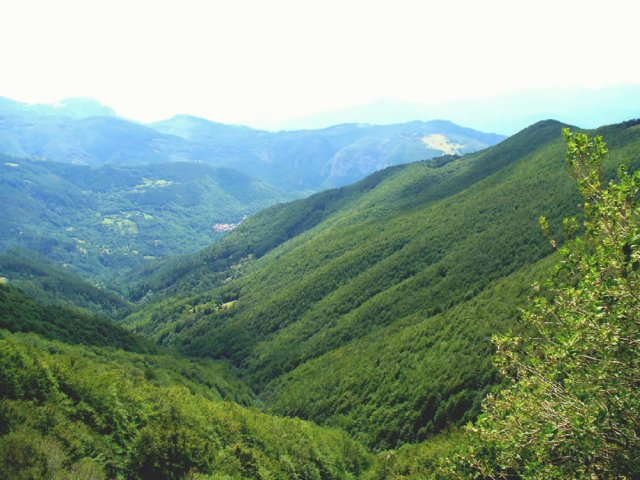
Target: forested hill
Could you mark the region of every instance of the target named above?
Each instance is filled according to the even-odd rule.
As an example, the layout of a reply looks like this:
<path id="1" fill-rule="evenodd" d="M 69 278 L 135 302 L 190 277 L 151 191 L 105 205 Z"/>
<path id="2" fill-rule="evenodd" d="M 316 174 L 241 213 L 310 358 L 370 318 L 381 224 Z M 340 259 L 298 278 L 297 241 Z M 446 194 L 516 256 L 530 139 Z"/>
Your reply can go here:
<path id="1" fill-rule="evenodd" d="M 559 122 L 547 121 L 535 124 L 494 147 L 436 166 L 425 161 L 385 170 L 350 187 L 321 193 L 308 199 L 274 207 L 250 219 L 221 242 L 198 255 L 166 265 L 138 285 L 137 296 L 159 297 L 164 291 L 182 295 L 157 300 L 126 319 L 129 326 L 191 354 L 229 359 L 243 369 L 244 376 L 274 410 L 341 426 L 376 448 L 391 447 L 403 442 L 419 439 L 448 425 L 474 416 L 486 387 L 494 381 L 489 359 L 491 333 L 513 327 L 513 320 L 532 280 L 540 276 L 551 248 L 539 229 L 537 217 L 547 215 L 554 235 L 560 233 L 563 216 L 577 213 L 578 194 L 564 164 L 564 145 Z M 636 121 L 599 129 L 611 149 L 606 171 L 612 177 L 619 163 L 639 167 L 640 131 Z M 340 382 L 326 373 L 334 368 L 340 372 Z"/>
<path id="2" fill-rule="evenodd" d="M 115 347 L 124 350 L 145 353 L 156 352 L 160 349 L 148 340 L 136 335 L 116 325 L 107 317 L 89 313 L 80 309 L 68 306 L 44 305 L 4 280 L 0 285 L 0 329 L 6 329 L 12 332 L 32 332 L 47 338 L 63 341 L 67 343 Z"/>
<path id="3" fill-rule="evenodd" d="M 0 155 L 0 197 L 4 210 L 3 220 L 0 224 L 0 249 L 17 245 L 37 252 L 56 262 L 70 265 L 72 269 L 96 280 L 112 280 L 119 273 L 157 257 L 197 251 L 221 236 L 214 226 L 238 223 L 247 215 L 273 204 L 293 197 L 266 183 L 231 169 L 186 162 L 132 167 L 95 167 L 13 158 Z"/>
<path id="4" fill-rule="evenodd" d="M 113 318 L 121 317 L 129 310 L 130 304 L 123 298 L 113 292 L 101 289 L 68 269 L 58 265 L 33 251 L 15 248 L 0 252 L 0 276 L 13 285 L 42 303 L 63 306 L 75 306 Z"/>
<path id="5" fill-rule="evenodd" d="M 0 286 L 0 460 L 3 478 L 105 479 L 110 478 L 148 479 L 219 478 L 355 478 L 371 464 L 372 456 L 343 432 L 319 427 L 308 422 L 277 417 L 257 411 L 255 396 L 236 376 L 234 370 L 222 362 L 189 360 L 114 325 L 107 319 L 64 307 L 41 305 L 4 281 Z"/>
<path id="6" fill-rule="evenodd" d="M 442 165 L 433 161 L 418 162 L 410 166 L 395 166 L 379 171 L 352 185 L 315 194 L 305 199 L 273 206 L 250 217 L 232 233 L 198 254 L 153 265 L 142 271 L 132 284 L 131 293 L 135 299 L 147 294 L 191 292 L 210 287 L 229 273 L 228 268 L 248 258 L 260 257 L 279 245 L 333 217 L 345 219 L 347 224 L 353 222 L 367 224 L 371 221 L 391 219 L 404 212 L 456 193 L 553 140 L 558 140 L 562 124 L 549 121 L 537 124 L 494 147 L 455 162 L 455 157 L 450 157 Z"/>

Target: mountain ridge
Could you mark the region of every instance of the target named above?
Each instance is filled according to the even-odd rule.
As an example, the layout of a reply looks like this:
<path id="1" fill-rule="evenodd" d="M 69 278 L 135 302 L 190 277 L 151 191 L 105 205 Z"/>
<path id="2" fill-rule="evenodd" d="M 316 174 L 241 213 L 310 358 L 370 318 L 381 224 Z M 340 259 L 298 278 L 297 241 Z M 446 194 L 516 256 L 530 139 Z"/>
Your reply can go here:
<path id="1" fill-rule="evenodd" d="M 408 122 L 403 124 L 383 126 L 346 124 L 320 130 L 269 132 L 242 126 L 221 124 L 193 116 L 181 115 L 148 125 L 133 122 L 117 116 L 64 116 L 65 108 L 52 106 L 45 110 L 4 99 L 0 103 L 0 152 L 11 156 L 89 165 L 120 165 L 125 166 L 172 162 L 198 162 L 235 169 L 291 192 L 305 193 L 348 184 L 384 167 L 439 156 L 453 148 L 459 153 L 476 150 L 501 141 L 503 136 L 487 134 L 446 122 Z M 428 135 L 439 135 L 436 142 L 422 141 Z M 69 108 L 72 113 L 74 105 L 71 101 Z"/>
<path id="2" fill-rule="evenodd" d="M 51 116 L 59 116 L 77 118 L 86 118 L 96 116 L 118 117 L 114 110 L 91 97 L 70 97 L 53 104 L 49 104 L 39 103 L 35 104 L 15 101 L 6 97 L 0 97 L 0 112 L 14 114 L 26 115 L 31 114 Z"/>
<path id="3" fill-rule="evenodd" d="M 425 104 L 388 98 L 349 107 L 343 109 L 305 116 L 282 123 L 277 128 L 293 129 L 302 128 L 321 128 L 328 125 L 349 121 L 379 124 L 397 123 L 410 120 L 445 117 L 457 123 L 485 131 L 511 135 L 543 118 L 556 118 L 565 123 L 580 125 L 586 128 L 595 128 L 608 123 L 618 123 L 638 115 L 640 107 L 640 85 L 631 83 L 590 88 L 574 86 L 562 86 L 547 88 L 533 88 L 480 98 L 471 98 L 445 102 L 434 102 Z"/>

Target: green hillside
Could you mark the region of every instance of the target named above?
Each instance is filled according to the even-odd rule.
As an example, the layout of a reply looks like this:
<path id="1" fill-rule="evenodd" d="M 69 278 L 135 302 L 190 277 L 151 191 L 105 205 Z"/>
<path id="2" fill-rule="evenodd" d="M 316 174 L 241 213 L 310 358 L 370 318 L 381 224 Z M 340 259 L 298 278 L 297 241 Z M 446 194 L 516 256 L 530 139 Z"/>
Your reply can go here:
<path id="1" fill-rule="evenodd" d="M 270 416 L 258 410 L 259 401 L 228 364 L 207 359 L 189 360 L 118 327 L 107 319 L 77 309 L 41 304 L 4 282 L 0 287 L 0 461 L 3 478 L 101 479 L 114 478 L 148 479 L 217 478 L 307 478 L 346 479 L 355 478 L 370 465 L 372 458 L 366 450 L 342 432 L 319 427 L 307 422 Z"/>
<path id="2" fill-rule="evenodd" d="M 546 214 L 556 235 L 565 216 L 577 213 L 578 193 L 565 168 L 561 124 L 551 121 L 538 123 L 494 147 L 435 168 L 424 162 L 385 170 L 351 187 L 327 192 L 261 213 L 204 253 L 169 265 L 143 282 L 146 287 L 181 294 L 146 306 L 125 320 L 130 327 L 190 354 L 230 359 L 273 410 L 343 427 L 374 448 L 386 448 L 429 436 L 452 422 L 464 422 L 474 416 L 488 385 L 495 381 L 489 362 L 491 333 L 512 327 L 519 303 L 525 300 L 527 285 L 545 268 L 533 265 L 552 252 L 538 225 L 537 218 Z M 639 167 L 640 131 L 636 121 L 600 129 L 611 150 L 606 172 L 612 176 L 618 163 Z"/>
<path id="3" fill-rule="evenodd" d="M 231 275 L 235 275 L 248 260 L 261 257 L 279 245 L 296 236 L 305 232 L 349 205 L 363 194 L 374 188 L 399 167 L 394 167 L 377 172 L 356 184 L 315 194 L 305 199 L 277 205 L 267 208 L 248 218 L 229 235 L 200 252 L 178 258 L 169 258 L 149 265 L 145 268 L 141 268 L 130 277 L 130 294 L 135 300 L 145 295 L 156 296 L 167 296 L 202 291 L 218 285 Z"/>
<path id="4" fill-rule="evenodd" d="M 130 303 L 115 293 L 98 288 L 70 270 L 55 264 L 46 258 L 32 251 L 14 248 L 0 252 L 0 276 L 9 281 L 11 285 L 17 287 L 32 297 L 36 298 L 42 303 L 79 307 L 111 317 L 119 317 L 127 313 L 130 308 Z"/>
<path id="5" fill-rule="evenodd" d="M 493 334 L 519 328 L 514 320 L 530 296 L 532 283 L 541 279 L 551 270 L 552 261 L 545 259 L 491 284 L 478 295 L 433 316 L 416 313 L 354 341 L 348 343 L 303 364 L 269 384 L 263 392 L 269 410 L 279 414 L 300 417 L 342 428 L 370 447 L 389 449 L 404 443 L 423 440 L 455 424 L 462 425 L 473 420 L 480 410 L 481 402 L 497 379 L 491 360 L 493 349 L 490 338 Z"/>
<path id="6" fill-rule="evenodd" d="M 50 305 L 44 305 L 10 284 L 5 283 L 0 285 L 0 328 L 6 329 L 12 332 L 33 332 L 48 338 L 64 341 L 68 343 L 79 343 L 91 345 L 108 346 L 130 351 L 152 352 L 159 350 L 153 343 L 142 337 L 133 334 L 123 328 L 113 324 L 111 320 L 104 316 L 92 314 L 81 309 L 66 306 Z"/>
<path id="7" fill-rule="evenodd" d="M 342 432 L 326 429 L 298 420 L 277 418 L 237 404 L 251 400 L 236 381 L 224 379 L 229 374 L 209 364 L 196 364 L 173 357 L 133 354 L 116 350 L 75 346 L 43 339 L 33 334 L 10 334 L 0 329 L 0 460 L 4 478 L 93 478 L 170 479 L 193 478 L 306 478 L 353 479 L 371 462 L 369 454 Z"/>
<path id="8" fill-rule="evenodd" d="M 413 281 L 421 266 L 426 268 L 446 254 L 458 258 L 450 248 L 456 234 L 468 236 L 472 233 L 466 226 L 471 221 L 480 228 L 509 228 L 501 222 L 484 222 L 499 211 L 496 200 L 513 206 L 513 196 L 497 195 L 495 190 L 476 185 L 480 181 L 505 184 L 490 174 L 505 175 L 501 167 L 527 153 L 527 144 L 535 151 L 534 141 L 548 149 L 549 138 L 558 137 L 552 146 L 560 156 L 556 157 L 553 150 L 551 161 L 561 168 L 560 123 L 541 124 L 482 153 L 467 156 L 436 169 L 421 163 L 387 169 L 352 186 L 315 195 L 308 199 L 274 207 L 248 219 L 238 229 L 199 255 L 200 264 L 196 274 L 201 281 L 209 275 L 213 284 L 221 272 L 231 275 L 238 264 L 248 272 L 215 292 L 223 301 L 238 300 L 228 320 L 236 320 L 242 312 L 242 290 L 246 289 L 255 308 L 263 298 L 276 303 L 273 293 L 277 291 L 280 296 L 295 295 L 292 289 L 303 290 L 301 282 L 312 283 L 314 275 L 335 282 L 357 281 L 359 274 L 382 261 L 399 264 L 395 269 L 378 267 L 370 272 L 369 288 L 385 289 L 384 283 L 378 282 L 375 276 L 383 273 L 393 276 L 387 283 L 392 285 L 396 279 Z M 193 292 L 190 270 L 176 277 L 169 286 L 177 293 Z M 542 256 L 548 251 L 535 222 L 536 214 L 531 212 L 532 225 L 522 226 L 532 232 Z M 464 188 L 475 184 L 479 193 L 491 197 L 479 201 Z M 561 181 L 570 192 L 571 180 L 560 175 L 552 175 L 550 180 Z M 328 285 L 320 281 L 313 284 L 319 289 L 334 289 L 340 285 Z M 311 298 L 298 303 L 291 301 L 295 308 L 305 310 Z M 522 195 L 521 185 L 513 185 L 513 194 Z M 522 165 L 539 170 L 531 161 L 523 161 Z M 481 248 L 474 235 L 469 241 Z M 479 210 L 484 213 L 484 219 L 474 214 Z M 519 241 L 531 243 L 523 234 Z M 536 201 L 536 195 L 528 195 L 529 201 Z M 538 188 L 546 188 L 541 177 Z M 467 253 L 462 257 L 474 262 Z M 346 274 L 338 275 L 339 269 L 344 269 Z M 273 309 L 273 316 L 278 315 L 278 309 Z M 151 277 L 150 282 L 157 281 L 157 277 Z M 460 215 L 452 215 L 452 208 Z M 461 192 L 463 201 L 457 199 Z"/>
<path id="9" fill-rule="evenodd" d="M 113 279 L 115 274 L 162 256 L 192 252 L 204 247 L 224 234 L 214 230 L 214 225 L 237 224 L 246 215 L 289 197 L 276 188 L 230 169 L 216 168 L 201 164 L 180 163 L 135 167 L 93 167 L 0 157 L 0 197 L 4 210 L 4 218 L 0 226 L 0 248 L 16 245 L 33 250 L 56 262 L 70 265 L 73 270 L 94 278 Z M 107 283 L 107 288 L 118 289 L 115 283 Z"/>
<path id="10" fill-rule="evenodd" d="M 153 383 L 172 382 L 188 387 L 190 391 L 215 399 L 228 399 L 246 405 L 255 403 L 256 397 L 247 386 L 237 378 L 237 373 L 225 362 L 207 359 L 189 360 L 169 349 L 157 346 L 146 338 L 134 334 L 115 324 L 105 316 L 93 314 L 80 308 L 44 304 L 9 283 L 2 283 L 0 287 L 0 328 L 15 334 L 29 333 L 66 345 L 69 351 L 76 350 L 84 357 L 91 350 L 93 359 L 98 362 L 111 362 L 125 368 L 143 369 L 145 378 Z M 33 343 L 41 346 L 48 343 L 43 341 Z"/>
<path id="11" fill-rule="evenodd" d="M 305 199 L 275 206 L 264 210 L 249 218 L 230 235 L 196 255 L 155 265 L 133 277 L 132 296 L 138 298 L 145 294 L 192 292 L 214 286 L 221 280 L 228 278 L 230 266 L 244 263 L 243 259 L 260 257 L 284 242 L 309 230 L 325 220 L 343 215 L 346 223 L 366 223 L 387 217 L 393 218 L 397 214 L 454 194 L 462 190 L 558 135 L 560 125 L 552 122 L 540 124 L 520 133 L 516 140 L 510 139 L 495 148 L 484 151 L 478 162 L 474 160 L 477 156 L 469 155 L 457 162 L 434 165 L 433 161 L 420 162 L 410 167 L 392 167 L 379 171 L 352 185 L 315 194 Z"/>

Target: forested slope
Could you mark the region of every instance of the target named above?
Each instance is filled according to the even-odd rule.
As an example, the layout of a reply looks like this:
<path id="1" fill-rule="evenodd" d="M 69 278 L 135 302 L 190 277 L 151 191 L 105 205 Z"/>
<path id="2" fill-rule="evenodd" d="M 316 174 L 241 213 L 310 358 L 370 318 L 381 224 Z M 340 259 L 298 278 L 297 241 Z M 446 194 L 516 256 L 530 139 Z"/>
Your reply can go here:
<path id="1" fill-rule="evenodd" d="M 32 297 L 36 298 L 42 303 L 79 307 L 114 318 L 124 315 L 130 309 L 130 304 L 125 299 L 113 292 L 99 288 L 69 269 L 56 264 L 33 251 L 17 248 L 11 248 L 0 252 L 0 276 L 5 278 L 14 286 L 19 288 Z"/>
<path id="2" fill-rule="evenodd" d="M 340 427 L 351 433 L 359 440 L 373 448 L 394 448 L 403 443 L 423 440 L 452 425 L 463 425 L 479 414 L 481 402 L 498 378 L 490 360 L 493 350 L 491 335 L 520 328 L 514 320 L 530 296 L 532 283 L 541 279 L 551 270 L 552 261 L 550 257 L 493 283 L 475 297 L 433 316 L 413 314 L 389 326 L 304 363 L 289 373 L 270 383 L 263 393 L 269 410 L 281 414 L 306 418 Z"/>
<path id="3" fill-rule="evenodd" d="M 215 478 L 354 478 L 368 467 L 372 459 L 367 451 L 341 431 L 331 430 L 298 420 L 275 417 L 258 411 L 256 397 L 227 363 L 210 360 L 190 360 L 113 325 L 109 320 L 76 309 L 40 304 L 7 283 L 0 285 L 0 460 L 3 478 L 101 479 L 114 478 L 148 479 Z"/>
<path id="4" fill-rule="evenodd" d="M 370 458 L 364 449 L 341 432 L 321 428 L 299 420 L 276 418 L 222 399 L 216 390 L 178 375 L 168 376 L 170 362 L 154 366 L 154 358 L 128 356 L 108 350 L 71 347 L 63 343 L 47 341 L 33 335 L 12 335 L 0 330 L 0 426 L 0 462 L 7 478 L 119 478 L 146 479 L 155 478 L 178 479 L 201 474 L 211 478 L 353 478 L 369 464 Z M 153 377 L 156 371 L 162 372 L 160 377 Z M 211 369 L 202 368 L 210 376 Z M 223 383 L 217 378 L 215 387 Z"/>
<path id="5" fill-rule="evenodd" d="M 196 255 L 179 259 L 169 259 L 164 264 L 152 266 L 134 277 L 133 296 L 138 297 L 148 293 L 175 294 L 203 290 L 217 285 L 220 279 L 228 278 L 230 266 L 239 264 L 243 259 L 260 257 L 281 244 L 327 220 L 333 222 L 324 224 L 323 229 L 337 221 L 344 225 L 359 225 L 378 220 L 393 219 L 398 215 L 428 205 L 434 201 L 453 195 L 552 140 L 558 140 L 561 124 L 550 121 L 537 124 L 494 147 L 477 154 L 470 154 L 459 160 L 434 167 L 434 161 L 419 162 L 413 165 L 392 167 L 379 171 L 352 185 L 319 193 L 305 199 L 278 205 L 264 210 L 249 218 L 230 235 Z"/>
<path id="6" fill-rule="evenodd" d="M 22 251 L 1 257 L 0 320 L 0 463 L 7 478 L 284 478 L 428 478 L 453 452 L 466 450 L 469 439 L 454 428 L 477 417 L 482 399 L 501 381 L 492 363 L 491 335 L 509 332 L 526 335 L 531 326 L 518 321 L 520 309 L 530 303 L 531 283 L 547 277 L 557 257 L 537 224 L 539 215 L 547 216 L 553 237 L 561 238 L 562 217 L 579 213 L 577 191 L 565 168 L 561 124 L 549 120 L 535 125 L 497 146 L 468 156 L 386 169 L 354 185 L 268 209 L 252 217 L 218 243 L 197 254 L 178 258 L 141 273 L 130 290 L 138 308 L 122 324 L 149 336 L 158 346 L 102 317 L 69 305 L 83 301 L 97 310 L 126 307 L 120 299 L 93 288 L 60 267 L 31 263 Z M 604 173 L 611 177 L 621 162 L 636 170 L 640 165 L 640 123 L 630 122 L 598 129 L 611 149 Z M 69 280 L 68 292 L 57 283 Z M 28 293 L 44 297 L 42 302 L 32 299 Z M 400 448 L 373 456 L 370 452 Z M 47 305 L 60 293 L 61 302 Z"/>
<path id="7" fill-rule="evenodd" d="M 0 227 L 0 248 L 18 246 L 35 251 L 58 263 L 68 264 L 72 270 L 107 283 L 120 273 L 158 257 L 198 251 L 223 235 L 212 228 L 217 224 L 236 224 L 245 216 L 280 201 L 293 198 L 272 186 L 234 170 L 193 163 L 177 163 L 129 167 L 100 166 L 96 167 L 11 158 L 0 154 L 0 197 L 4 210 L 4 217 Z"/>
<path id="8" fill-rule="evenodd" d="M 554 233 L 559 233 L 563 217 L 577 213 L 578 194 L 565 168 L 561 124 L 551 121 L 538 123 L 493 148 L 457 159 L 437 168 L 421 163 L 385 170 L 357 185 L 265 211 L 200 256 L 197 268 L 200 285 L 210 285 L 197 294 L 188 288 L 189 268 L 162 286 L 183 295 L 151 303 L 125 320 L 132 327 L 191 354 L 231 359 L 274 410 L 343 426 L 376 449 L 422 438 L 450 423 L 471 418 L 493 377 L 489 362 L 491 333 L 512 327 L 519 302 L 526 300 L 526 287 L 541 267 L 531 266 L 553 252 L 538 227 L 537 217 L 547 215 Z M 638 126 L 632 122 L 600 129 L 611 149 L 607 172 L 611 176 L 620 162 L 637 168 L 640 134 Z M 283 212 L 292 230 L 260 228 Z M 253 228 L 252 242 L 244 242 L 242 234 Z"/>

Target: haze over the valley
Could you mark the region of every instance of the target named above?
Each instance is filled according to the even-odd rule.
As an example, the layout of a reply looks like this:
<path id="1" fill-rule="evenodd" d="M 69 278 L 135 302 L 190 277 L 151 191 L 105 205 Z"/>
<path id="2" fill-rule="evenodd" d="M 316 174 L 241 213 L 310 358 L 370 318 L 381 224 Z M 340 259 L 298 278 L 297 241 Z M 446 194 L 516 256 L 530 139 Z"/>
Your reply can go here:
<path id="1" fill-rule="evenodd" d="M 117 0 L 112 2 L 27 0 L 0 5 L 3 22 L 0 38 L 3 49 L 3 72 L 0 95 L 28 103 L 53 103 L 68 97 L 88 96 L 114 108 L 119 115 L 144 122 L 157 121 L 182 112 L 216 121 L 269 129 L 314 128 L 342 122 L 386 123 L 442 118 L 485 131 L 508 134 L 549 116 L 588 127 L 624 120 L 640 110 L 640 66 L 636 60 L 636 5 L 632 1 L 612 0 L 604 10 L 578 1 L 555 2 L 457 1 L 431 3 L 409 0 L 386 2 L 293 1 L 289 0 L 218 2 L 188 0 L 179 3 Z"/>
<path id="2" fill-rule="evenodd" d="M 0 206 L 0 479 L 341 480 L 532 479 L 640 479 L 640 75 L 637 1 L 540 0 L 536 2 L 381 0 L 110 0 L 23 0 L 0 2 Z"/>

